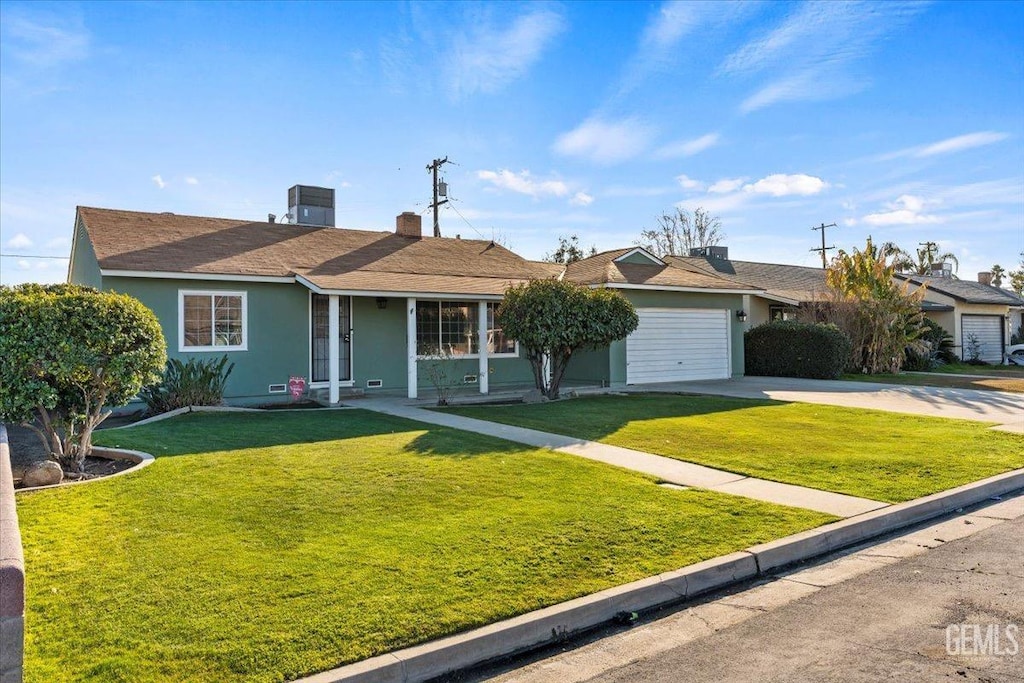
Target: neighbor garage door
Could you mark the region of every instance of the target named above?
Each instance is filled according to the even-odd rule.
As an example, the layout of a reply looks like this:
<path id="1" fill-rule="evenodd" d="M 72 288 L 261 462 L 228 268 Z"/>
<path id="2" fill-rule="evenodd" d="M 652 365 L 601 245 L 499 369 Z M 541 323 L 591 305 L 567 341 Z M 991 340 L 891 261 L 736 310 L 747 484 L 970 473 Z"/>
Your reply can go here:
<path id="1" fill-rule="evenodd" d="M 961 341 L 963 351 L 962 355 L 965 360 L 971 359 L 971 334 L 978 340 L 980 359 L 990 363 L 1002 363 L 1003 357 L 1003 317 L 987 315 L 963 315 L 961 319 L 962 323 L 962 334 Z"/>
<path id="2" fill-rule="evenodd" d="M 641 308 L 636 310 L 640 321 L 637 330 L 627 338 L 627 383 L 634 384 L 674 381 L 729 378 L 730 372 L 729 311 L 719 309 L 687 309 Z"/>

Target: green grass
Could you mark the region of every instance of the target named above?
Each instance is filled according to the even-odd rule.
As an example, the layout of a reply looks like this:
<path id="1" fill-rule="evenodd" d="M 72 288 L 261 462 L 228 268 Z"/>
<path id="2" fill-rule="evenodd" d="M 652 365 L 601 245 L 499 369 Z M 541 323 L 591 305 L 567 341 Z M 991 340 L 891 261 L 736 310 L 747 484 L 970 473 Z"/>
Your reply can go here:
<path id="1" fill-rule="evenodd" d="M 990 376 L 1003 376 L 1020 378 L 1024 378 L 1024 366 L 1014 365 L 973 365 L 966 363 L 956 363 L 937 366 L 933 371 L 937 373 L 945 373 Z"/>
<path id="2" fill-rule="evenodd" d="M 258 414 L 193 414 L 142 427 L 99 433 L 96 441 L 155 453 L 157 461 L 138 473 L 79 486 L 18 494 L 18 506 L 28 571 L 26 681 L 276 681 L 293 678 L 456 632 L 740 549 L 833 520 L 827 515 L 699 490 L 676 491 L 658 487 L 652 478 L 571 456 L 357 410 Z"/>
<path id="3" fill-rule="evenodd" d="M 921 372 L 923 373 L 865 375 L 861 374 L 849 374 L 843 375 L 841 380 L 904 385 L 913 386 L 928 386 L 948 388 L 971 389 L 986 391 L 1004 391 L 1016 393 L 1024 393 L 1024 373 L 1002 373 L 1001 377 L 980 378 L 966 375 L 955 376 Z"/>
<path id="4" fill-rule="evenodd" d="M 877 411 L 819 405 L 701 396 L 651 394 L 611 397 L 595 397 L 541 404 L 492 407 L 464 407 L 448 409 L 461 415 L 578 437 L 658 454 L 751 476 L 890 502 L 909 500 L 1024 466 L 1024 436 L 990 430 L 982 423 L 921 417 Z"/>

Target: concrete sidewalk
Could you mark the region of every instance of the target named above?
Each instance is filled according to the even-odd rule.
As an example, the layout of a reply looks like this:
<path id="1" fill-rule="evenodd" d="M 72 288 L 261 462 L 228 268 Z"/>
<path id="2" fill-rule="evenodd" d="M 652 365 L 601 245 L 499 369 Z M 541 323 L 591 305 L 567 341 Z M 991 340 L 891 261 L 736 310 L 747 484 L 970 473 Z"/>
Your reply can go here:
<path id="1" fill-rule="evenodd" d="M 677 485 L 693 486 L 774 503 L 819 511 L 845 518 L 886 507 L 887 503 L 815 489 L 749 477 L 648 453 L 586 440 L 470 418 L 408 405 L 408 399 L 382 398 L 353 400 L 349 405 L 405 418 L 500 438 L 536 447 L 547 448 L 648 474 Z"/>
<path id="2" fill-rule="evenodd" d="M 1024 394 L 1005 392 L 845 381 L 768 377 L 742 377 L 725 380 L 663 383 L 624 387 L 618 391 L 647 393 L 660 391 L 664 392 L 705 394 L 744 398 L 777 400 L 873 409 L 891 412 L 996 423 L 1001 431 L 1024 433 Z"/>

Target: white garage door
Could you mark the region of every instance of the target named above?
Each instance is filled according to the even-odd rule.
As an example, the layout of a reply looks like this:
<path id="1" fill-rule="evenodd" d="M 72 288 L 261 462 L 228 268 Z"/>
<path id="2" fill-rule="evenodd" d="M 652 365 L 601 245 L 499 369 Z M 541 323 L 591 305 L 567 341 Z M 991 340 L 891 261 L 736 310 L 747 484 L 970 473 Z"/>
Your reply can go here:
<path id="1" fill-rule="evenodd" d="M 637 330 L 627 338 L 627 383 L 632 384 L 690 380 L 721 379 L 730 377 L 729 311 L 720 309 L 687 309 L 641 308 L 636 310 L 640 321 Z"/>
<path id="2" fill-rule="evenodd" d="M 972 334 L 977 340 L 980 359 L 990 363 L 1001 363 L 1003 359 L 1003 316 L 962 315 L 962 355 L 965 360 L 970 359 L 972 354 L 971 341 Z"/>

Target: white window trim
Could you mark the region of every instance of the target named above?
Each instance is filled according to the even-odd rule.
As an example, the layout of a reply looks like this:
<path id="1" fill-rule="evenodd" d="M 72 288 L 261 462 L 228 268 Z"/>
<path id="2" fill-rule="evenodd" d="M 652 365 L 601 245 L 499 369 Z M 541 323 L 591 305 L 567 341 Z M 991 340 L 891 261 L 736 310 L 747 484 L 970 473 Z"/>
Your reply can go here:
<path id="1" fill-rule="evenodd" d="M 488 352 L 486 357 L 499 359 L 506 358 L 520 358 L 520 347 L 518 341 L 515 341 L 515 348 L 514 352 Z M 450 360 L 475 359 L 479 359 L 481 353 L 452 354 Z M 418 300 L 416 303 L 417 307 L 422 303 L 437 304 L 444 303 L 453 303 L 447 300 L 429 299 Z M 436 355 L 424 355 L 416 354 L 416 361 L 431 360 L 437 357 Z M 464 302 L 471 305 L 480 303 L 479 301 L 463 300 L 458 300 L 454 303 L 460 303 Z M 501 303 L 496 301 L 487 301 L 487 303 Z M 440 332 L 438 340 L 440 342 Z"/>
<path id="2" fill-rule="evenodd" d="M 247 308 L 247 292 L 243 291 L 213 290 L 178 290 L 178 345 L 180 353 L 209 352 L 232 352 L 248 350 Z M 185 346 L 184 311 L 184 296 L 237 296 L 241 298 L 242 320 L 242 344 L 233 346 Z M 211 319 L 214 312 L 211 300 Z"/>

